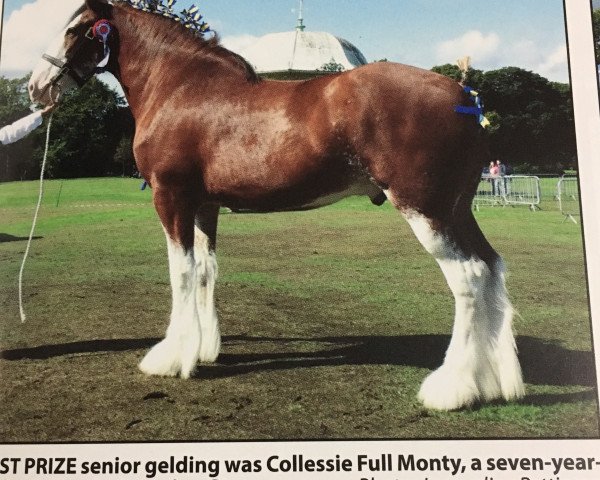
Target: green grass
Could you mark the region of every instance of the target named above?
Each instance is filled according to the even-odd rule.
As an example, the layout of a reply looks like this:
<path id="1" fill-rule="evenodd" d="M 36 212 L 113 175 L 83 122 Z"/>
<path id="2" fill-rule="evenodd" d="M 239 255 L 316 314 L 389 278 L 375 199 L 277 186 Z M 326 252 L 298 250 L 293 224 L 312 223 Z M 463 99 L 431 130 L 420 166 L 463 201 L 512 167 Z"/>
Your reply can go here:
<path id="1" fill-rule="evenodd" d="M 25 305 L 29 320 L 21 326 L 18 316 L 17 276 L 37 196 L 37 182 L 0 184 L 0 377 L 0 441 L 354 438 L 595 437 L 599 435 L 589 316 L 580 227 L 564 220 L 547 195 L 538 213 L 523 208 L 482 207 L 476 215 L 485 233 L 508 263 L 510 295 L 520 315 L 515 322 L 528 396 L 521 403 L 488 405 L 471 410 L 447 413 L 426 411 L 416 401 L 416 393 L 425 375 L 441 363 L 452 326 L 453 300 L 436 263 L 424 252 L 401 217 L 387 204 L 378 208 L 361 198 L 351 198 L 327 208 L 309 212 L 272 214 L 222 214 L 219 226 L 219 280 L 216 294 L 224 341 L 223 352 L 216 365 L 202 365 L 192 381 L 144 377 L 135 367 L 144 354 L 164 333 L 171 305 L 164 234 L 152 207 L 150 190 L 139 191 L 140 180 L 120 179 L 69 180 L 49 182 L 25 275 Z"/>

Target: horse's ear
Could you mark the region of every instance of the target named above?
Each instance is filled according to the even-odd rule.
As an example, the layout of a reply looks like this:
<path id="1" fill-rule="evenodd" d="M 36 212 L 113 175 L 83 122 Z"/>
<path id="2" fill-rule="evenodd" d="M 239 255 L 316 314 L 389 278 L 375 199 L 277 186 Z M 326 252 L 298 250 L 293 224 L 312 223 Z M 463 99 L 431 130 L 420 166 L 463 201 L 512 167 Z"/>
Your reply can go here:
<path id="1" fill-rule="evenodd" d="M 86 7 L 91 10 L 103 16 L 111 8 L 107 1 L 103 0 L 85 0 Z"/>

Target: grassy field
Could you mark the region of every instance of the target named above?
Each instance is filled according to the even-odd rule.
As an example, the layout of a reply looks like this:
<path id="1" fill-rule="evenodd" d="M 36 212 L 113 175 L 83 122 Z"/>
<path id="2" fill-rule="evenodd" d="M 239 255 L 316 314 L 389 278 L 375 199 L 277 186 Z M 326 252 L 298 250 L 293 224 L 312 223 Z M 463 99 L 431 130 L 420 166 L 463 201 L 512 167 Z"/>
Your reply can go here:
<path id="1" fill-rule="evenodd" d="M 317 211 L 263 215 L 225 213 L 220 218 L 218 307 L 225 344 L 217 365 L 202 365 L 192 380 L 144 377 L 135 367 L 148 349 L 162 337 L 168 321 L 170 299 L 165 240 L 151 202 L 151 191 L 139 191 L 139 180 L 124 179 L 49 181 L 25 276 L 25 305 L 29 321 L 19 323 L 16 282 L 36 199 L 38 182 L 0 184 L 0 442 L 40 441 L 387 438 L 599 437 L 599 426 L 580 226 L 564 221 L 551 196 L 544 199 L 541 211 L 532 212 L 525 208 L 482 208 L 476 215 L 486 235 L 505 258 L 510 272 L 508 288 L 520 316 L 514 321 L 528 395 L 518 403 L 489 405 L 459 412 L 439 413 L 422 409 L 415 397 L 422 379 L 441 363 L 452 326 L 453 300 L 436 263 L 422 249 L 404 221 L 389 205 L 374 208 L 367 199 L 353 198 Z"/>

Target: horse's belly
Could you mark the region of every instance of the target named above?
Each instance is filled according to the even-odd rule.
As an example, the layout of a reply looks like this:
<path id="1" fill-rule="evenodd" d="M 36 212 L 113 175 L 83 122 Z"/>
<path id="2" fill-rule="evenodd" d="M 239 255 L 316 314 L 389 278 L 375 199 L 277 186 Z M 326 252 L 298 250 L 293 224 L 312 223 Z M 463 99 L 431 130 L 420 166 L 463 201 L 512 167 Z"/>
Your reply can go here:
<path id="1" fill-rule="evenodd" d="M 299 210 L 314 209 L 333 204 L 347 197 L 357 195 L 366 195 L 373 199 L 382 191 L 370 182 L 354 183 L 344 190 L 329 193 L 307 202 L 298 207 Z"/>
<path id="2" fill-rule="evenodd" d="M 299 211 L 317 208 L 332 204 L 352 195 L 367 195 L 373 200 L 381 194 L 381 190 L 365 176 L 345 183 L 330 183 L 328 189 L 326 184 L 317 185 L 313 182 L 306 182 L 283 189 L 269 190 L 255 190 L 250 193 L 242 189 L 215 197 L 222 205 L 238 211 L 266 212 L 289 211 Z"/>

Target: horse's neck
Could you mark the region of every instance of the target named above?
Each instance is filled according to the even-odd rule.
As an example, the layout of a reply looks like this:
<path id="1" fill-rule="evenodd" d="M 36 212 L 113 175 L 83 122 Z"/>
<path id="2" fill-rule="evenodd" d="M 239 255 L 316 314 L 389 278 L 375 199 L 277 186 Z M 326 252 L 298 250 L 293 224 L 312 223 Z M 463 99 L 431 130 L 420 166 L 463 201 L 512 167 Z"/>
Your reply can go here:
<path id="1" fill-rule="evenodd" d="M 119 33 L 119 50 L 118 59 L 119 71 L 113 72 L 120 82 L 122 86 L 134 116 L 137 117 L 153 106 L 148 103 L 151 98 L 157 101 L 166 101 L 170 93 L 169 86 L 165 79 L 179 78 L 179 82 L 189 82 L 196 91 L 210 89 L 211 85 L 204 79 L 208 76 L 197 73 L 203 68 L 212 70 L 222 68 L 225 74 L 218 76 L 225 81 L 228 77 L 225 67 L 209 55 L 203 61 L 196 56 L 192 59 L 186 56 L 181 47 L 167 46 L 170 50 L 168 54 L 164 55 L 165 47 L 156 45 L 155 34 L 151 33 L 145 35 L 144 25 L 139 25 L 141 16 L 139 12 L 121 8 L 118 17 L 113 18 Z M 172 90 L 180 85 L 170 85 Z"/>

